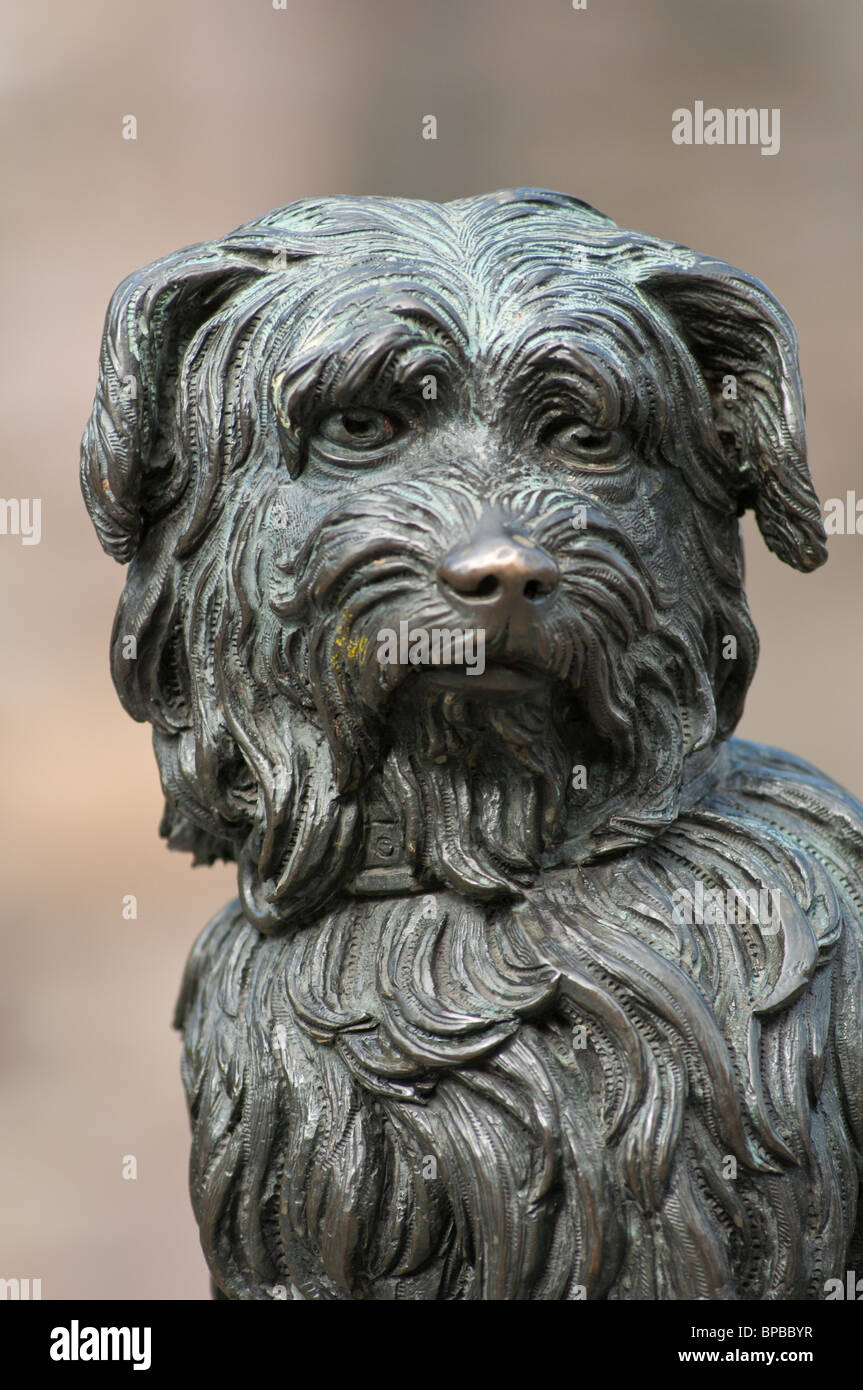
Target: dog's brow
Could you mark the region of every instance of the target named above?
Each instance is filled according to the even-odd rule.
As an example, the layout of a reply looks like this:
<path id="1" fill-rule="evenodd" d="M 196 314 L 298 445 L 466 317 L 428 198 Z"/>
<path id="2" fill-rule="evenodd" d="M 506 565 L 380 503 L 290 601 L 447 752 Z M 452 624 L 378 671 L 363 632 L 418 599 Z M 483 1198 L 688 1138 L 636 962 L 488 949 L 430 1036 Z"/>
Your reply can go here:
<path id="1" fill-rule="evenodd" d="M 526 413 L 538 408 L 556 386 L 564 387 L 567 396 L 602 418 L 615 416 L 620 406 L 619 392 L 613 375 L 603 363 L 603 351 L 599 342 L 592 348 L 584 339 L 584 334 L 574 338 L 571 324 L 550 330 L 546 325 L 539 331 L 526 333 L 514 344 L 499 352 L 492 369 L 502 410 L 509 410 L 515 399 Z"/>
<path id="2" fill-rule="evenodd" d="M 422 377 L 431 372 L 439 388 L 446 386 L 448 377 L 458 368 L 459 349 L 448 336 L 443 340 L 422 325 L 399 317 L 386 317 L 345 329 L 304 354 L 288 371 L 298 384 L 294 407 L 303 410 L 314 401 L 355 399 L 363 391 L 417 391 Z"/>

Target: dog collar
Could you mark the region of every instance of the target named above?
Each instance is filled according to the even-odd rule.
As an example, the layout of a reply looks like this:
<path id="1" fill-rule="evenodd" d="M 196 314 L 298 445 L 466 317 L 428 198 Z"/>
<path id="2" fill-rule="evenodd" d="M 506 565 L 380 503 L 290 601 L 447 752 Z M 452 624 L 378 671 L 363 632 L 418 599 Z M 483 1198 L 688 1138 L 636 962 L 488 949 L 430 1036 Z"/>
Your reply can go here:
<path id="1" fill-rule="evenodd" d="M 366 826 L 366 848 L 364 861 L 358 873 L 345 887 L 353 896 L 387 896 L 428 891 L 428 886 L 418 880 L 409 861 L 401 821 L 388 802 L 379 792 L 371 798 Z M 677 805 L 677 815 L 690 811 L 723 780 L 728 758 L 727 748 L 724 742 L 718 747 L 712 746 L 692 754 L 686 759 Z M 615 852 L 622 847 L 616 842 Z"/>
<path id="2" fill-rule="evenodd" d="M 426 891 L 418 881 L 408 860 L 402 823 L 386 799 L 379 792 L 371 797 L 367 818 L 365 839 L 366 849 L 363 865 L 346 890 L 356 896 L 374 896 Z"/>

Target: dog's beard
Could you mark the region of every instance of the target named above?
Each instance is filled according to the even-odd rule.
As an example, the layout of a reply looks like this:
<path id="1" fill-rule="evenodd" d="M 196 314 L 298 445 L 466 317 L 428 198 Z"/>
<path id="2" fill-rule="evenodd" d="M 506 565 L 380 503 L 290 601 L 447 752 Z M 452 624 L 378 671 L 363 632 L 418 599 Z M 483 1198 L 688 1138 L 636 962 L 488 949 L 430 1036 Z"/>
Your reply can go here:
<path id="1" fill-rule="evenodd" d="M 371 796 L 382 796 L 401 814 L 408 857 L 420 882 L 443 883 L 478 897 L 517 893 L 550 855 L 571 863 L 651 836 L 674 817 L 687 754 L 710 743 L 716 731 L 716 712 L 702 633 L 703 615 L 659 600 L 644 558 L 601 510 L 589 506 L 583 530 L 573 528 L 573 500 L 563 494 L 506 494 L 496 501 L 554 555 L 563 576 L 555 601 L 529 629 L 513 626 L 486 639 L 485 659 L 534 674 L 534 686 L 517 700 L 472 693 L 469 676 L 447 692 L 408 662 L 380 663 L 378 634 L 384 630 L 465 630 L 465 614 L 451 609 L 433 582 L 443 537 L 464 533 L 477 521 L 476 502 L 454 488 L 429 491 L 414 483 L 365 505 L 361 519 L 349 510 L 331 514 L 294 565 L 285 564 L 285 587 L 271 605 L 282 621 L 275 660 L 290 669 L 298 709 L 314 706 L 325 736 L 309 772 L 342 829 L 327 841 L 326 886 L 347 881 L 362 859 L 362 826 Z M 269 836 L 269 912 L 291 914 L 297 875 L 279 872 L 278 859 L 294 859 L 304 831 L 285 821 L 286 846 Z"/>
<path id="2" fill-rule="evenodd" d="M 409 681 L 393 702 L 393 724 L 401 735 L 385 757 L 383 792 L 405 810 L 408 845 L 416 845 L 415 858 L 422 870 L 466 893 L 486 895 L 511 890 L 514 884 L 531 881 L 561 819 L 573 760 L 564 733 L 567 692 L 547 684 L 513 704 L 498 704 L 467 693 L 449 699 L 437 691 L 422 690 L 417 697 L 413 688 Z"/>

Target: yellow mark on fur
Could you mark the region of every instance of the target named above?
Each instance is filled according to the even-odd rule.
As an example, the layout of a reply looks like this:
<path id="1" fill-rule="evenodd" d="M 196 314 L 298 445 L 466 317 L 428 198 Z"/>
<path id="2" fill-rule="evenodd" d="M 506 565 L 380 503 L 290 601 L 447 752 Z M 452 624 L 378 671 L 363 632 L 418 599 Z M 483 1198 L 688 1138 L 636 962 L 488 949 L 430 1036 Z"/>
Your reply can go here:
<path id="1" fill-rule="evenodd" d="M 333 640 L 332 666 L 335 668 L 346 660 L 355 661 L 362 661 L 365 657 L 370 640 L 365 636 L 357 637 L 351 636 L 351 627 L 353 615 L 350 611 L 346 611 L 342 617 Z"/>

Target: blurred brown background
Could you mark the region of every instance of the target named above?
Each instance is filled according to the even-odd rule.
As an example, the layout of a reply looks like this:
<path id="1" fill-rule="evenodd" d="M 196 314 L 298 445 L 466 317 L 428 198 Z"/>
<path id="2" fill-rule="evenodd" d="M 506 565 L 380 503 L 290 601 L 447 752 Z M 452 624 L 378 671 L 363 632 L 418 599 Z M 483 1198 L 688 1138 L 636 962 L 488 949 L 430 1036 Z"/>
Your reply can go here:
<path id="1" fill-rule="evenodd" d="M 3 391 L 0 496 L 42 498 L 42 543 L 0 535 L 2 758 L 2 1140 L 0 1276 L 42 1278 L 42 1297 L 204 1298 L 208 1282 L 186 1193 L 187 1131 L 171 1012 L 186 953 L 205 920 L 236 891 L 230 869 L 190 870 L 185 857 L 169 855 L 155 834 L 162 804 L 147 732 L 122 713 L 108 678 L 107 642 L 123 572 L 100 552 L 78 492 L 76 450 L 95 384 L 100 325 L 112 289 L 130 270 L 302 195 L 389 192 L 441 200 L 516 184 L 538 184 L 582 195 L 620 222 L 720 255 L 763 278 L 793 315 L 801 340 L 813 472 L 822 500 L 859 484 L 860 167 L 862 12 L 856 0 L 722 0 L 590 0 L 584 12 L 563 0 L 294 0 L 278 11 L 269 0 L 48 0 L 29 5 L 8 6 L 2 93 L 6 155 L 2 223 Z M 836 536 L 826 570 L 800 577 L 771 557 L 747 520 L 749 596 L 764 650 L 741 733 L 796 750 L 863 796 L 863 759 L 858 726 L 863 538 Z M 771 158 L 750 147 L 681 147 L 671 143 L 672 110 L 694 104 L 781 108 L 781 152 Z M 437 116 L 438 140 L 421 139 L 422 116 Z M 123 895 L 138 896 L 138 920 L 123 920 Z M 137 1157 L 137 1180 L 122 1179 L 123 1155 Z M 124 116 L 137 117 L 137 141 L 122 139 Z"/>

